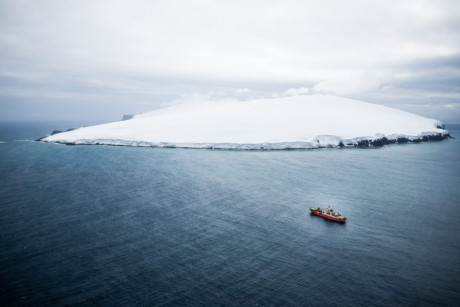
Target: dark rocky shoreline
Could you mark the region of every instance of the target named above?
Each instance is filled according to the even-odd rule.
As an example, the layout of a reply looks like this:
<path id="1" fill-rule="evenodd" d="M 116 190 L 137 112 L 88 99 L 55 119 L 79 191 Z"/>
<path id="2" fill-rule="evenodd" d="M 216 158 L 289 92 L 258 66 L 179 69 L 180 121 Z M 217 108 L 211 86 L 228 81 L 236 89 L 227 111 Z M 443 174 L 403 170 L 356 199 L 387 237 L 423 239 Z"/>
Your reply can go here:
<path id="1" fill-rule="evenodd" d="M 351 144 L 351 146 L 364 148 L 369 147 L 381 147 L 387 145 L 396 144 L 413 143 L 430 142 L 435 141 L 439 141 L 452 138 L 449 134 L 443 134 L 440 133 L 432 135 L 424 135 L 423 137 L 411 140 L 405 137 L 401 137 L 396 139 L 390 139 L 383 137 L 378 139 L 370 140 L 365 139 L 357 142 L 357 144 Z M 344 143 L 340 142 L 339 147 L 344 147 Z"/>

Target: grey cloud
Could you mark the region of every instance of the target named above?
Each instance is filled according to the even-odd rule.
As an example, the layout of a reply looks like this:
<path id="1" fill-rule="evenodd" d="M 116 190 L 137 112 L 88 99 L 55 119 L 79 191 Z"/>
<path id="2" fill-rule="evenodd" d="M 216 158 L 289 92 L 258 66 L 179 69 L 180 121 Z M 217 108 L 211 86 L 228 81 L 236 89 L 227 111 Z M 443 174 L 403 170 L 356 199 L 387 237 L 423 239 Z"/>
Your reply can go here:
<path id="1" fill-rule="evenodd" d="M 460 53 L 455 53 L 455 54 L 444 56 L 436 57 L 421 59 L 410 61 L 397 65 L 397 67 L 402 68 L 414 70 L 421 70 L 432 69 L 447 68 L 460 70 Z"/>
<path id="2" fill-rule="evenodd" d="M 458 1 L 350 1 L 346 3 L 342 1 L 257 1 L 253 2 L 173 1 L 45 1 L 0 1 L 0 120 L 33 117 L 47 118 L 86 117 L 92 111 L 108 120 L 114 120 L 124 113 L 142 112 L 161 107 L 167 102 L 192 93 L 215 93 L 247 99 L 280 95 L 291 88 L 316 88 L 391 106 L 400 105 L 427 105 L 436 97 L 450 100 L 445 105 L 459 104 L 460 37 L 459 26 L 460 5 Z M 460 116 L 460 111 L 445 111 L 441 104 L 432 104 L 440 110 L 417 109 L 418 114 L 425 115 L 433 112 L 442 117 Z M 246 93 L 234 94 L 237 89 L 248 88 Z"/>

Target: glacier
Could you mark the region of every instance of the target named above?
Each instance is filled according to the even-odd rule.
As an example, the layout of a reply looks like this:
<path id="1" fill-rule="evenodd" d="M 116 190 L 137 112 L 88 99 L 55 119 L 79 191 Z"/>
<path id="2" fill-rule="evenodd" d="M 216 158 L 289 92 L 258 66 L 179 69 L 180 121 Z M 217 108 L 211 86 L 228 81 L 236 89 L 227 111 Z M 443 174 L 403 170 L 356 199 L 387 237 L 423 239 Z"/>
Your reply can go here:
<path id="1" fill-rule="evenodd" d="M 449 133 L 441 122 L 435 119 L 427 118 L 404 111 L 357 100 L 327 95 L 314 94 L 277 98 L 242 101 L 229 100 L 225 101 L 207 101 L 176 105 L 146 113 L 138 114 L 127 120 L 80 128 L 43 137 L 40 141 L 59 143 L 70 145 L 105 145 L 181 148 L 233 149 L 249 150 L 280 149 L 301 149 L 356 146 L 361 147 L 376 147 L 394 143 L 418 142 L 444 139 L 449 137 Z"/>

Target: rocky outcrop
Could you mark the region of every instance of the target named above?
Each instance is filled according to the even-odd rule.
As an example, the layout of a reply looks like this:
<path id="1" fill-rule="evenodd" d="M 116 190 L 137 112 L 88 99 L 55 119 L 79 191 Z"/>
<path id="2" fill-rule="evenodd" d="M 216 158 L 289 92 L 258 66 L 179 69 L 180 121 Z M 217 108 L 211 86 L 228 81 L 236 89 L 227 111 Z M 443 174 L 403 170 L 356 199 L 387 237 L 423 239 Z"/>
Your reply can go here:
<path id="1" fill-rule="evenodd" d="M 371 140 L 366 139 L 358 141 L 357 144 L 351 144 L 351 146 L 364 148 L 367 147 L 380 147 L 391 144 L 416 143 L 424 142 L 439 141 L 446 139 L 453 138 L 448 134 L 444 134 L 438 133 L 440 134 L 426 135 L 414 139 L 410 139 L 405 137 L 399 137 L 395 139 L 389 139 L 385 137 L 380 138 L 376 139 L 369 139 Z M 344 147 L 342 146 L 338 145 L 341 147 Z"/>
<path id="2" fill-rule="evenodd" d="M 123 121 L 131 119 L 134 117 L 134 114 L 126 114 L 128 115 L 123 115 L 122 120 Z"/>
<path id="3" fill-rule="evenodd" d="M 65 131 L 57 130 L 53 130 L 51 133 L 51 135 L 53 135 L 61 133 L 75 130 L 77 128 L 70 128 Z M 45 137 L 42 137 L 38 139 L 35 140 L 37 141 L 41 141 L 47 137 L 48 136 L 43 136 Z"/>

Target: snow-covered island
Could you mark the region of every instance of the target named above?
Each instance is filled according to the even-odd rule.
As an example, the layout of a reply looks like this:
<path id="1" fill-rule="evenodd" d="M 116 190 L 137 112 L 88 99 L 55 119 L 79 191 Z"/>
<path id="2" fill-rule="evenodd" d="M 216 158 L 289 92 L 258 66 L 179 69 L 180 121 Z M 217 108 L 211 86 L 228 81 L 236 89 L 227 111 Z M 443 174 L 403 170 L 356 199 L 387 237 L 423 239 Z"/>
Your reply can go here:
<path id="1" fill-rule="evenodd" d="M 86 127 L 56 134 L 40 139 L 44 142 L 52 142 L 73 145 L 83 144 L 88 145 L 109 145 L 222 149 L 297 149 L 356 146 L 361 147 L 382 146 L 387 144 L 441 140 L 449 137 L 449 133 L 441 122 L 403 111 L 361 101 L 325 95 L 305 95 L 270 99 L 260 99 L 248 101 L 211 101 L 178 105 L 146 113 L 138 114 L 127 120 Z"/>

